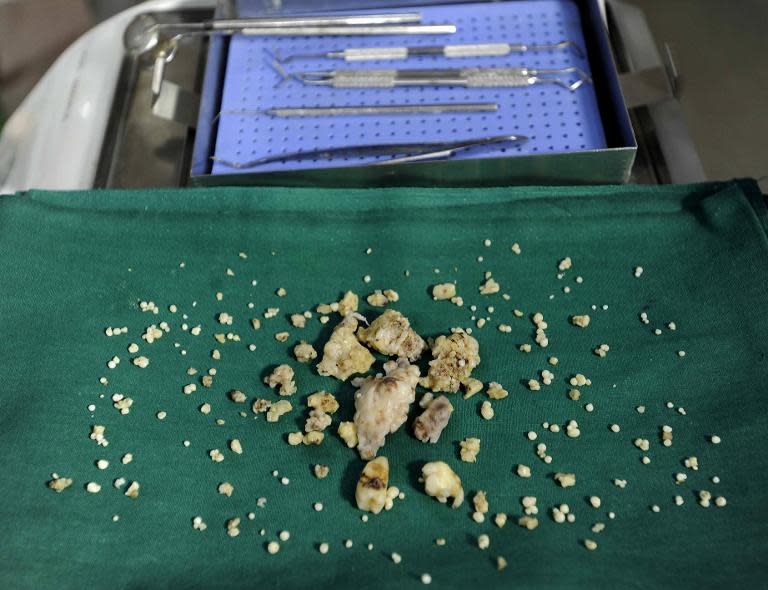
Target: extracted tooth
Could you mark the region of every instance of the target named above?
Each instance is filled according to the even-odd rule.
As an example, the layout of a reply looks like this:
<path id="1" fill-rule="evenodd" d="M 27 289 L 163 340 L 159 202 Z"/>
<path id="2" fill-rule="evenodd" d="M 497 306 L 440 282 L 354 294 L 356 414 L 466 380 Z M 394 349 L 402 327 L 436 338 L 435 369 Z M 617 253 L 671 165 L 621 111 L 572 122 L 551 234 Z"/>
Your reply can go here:
<path id="1" fill-rule="evenodd" d="M 344 381 L 351 375 L 357 373 L 363 373 L 369 370 L 374 361 L 374 357 L 358 340 L 355 334 L 358 327 L 358 319 L 363 317 L 358 314 L 350 313 L 335 328 L 330 338 L 323 347 L 323 358 L 317 366 L 318 373 L 323 376 L 332 376 Z"/>
<path id="2" fill-rule="evenodd" d="M 343 317 L 347 316 L 348 314 L 356 312 L 358 309 L 359 297 L 353 292 L 347 291 L 338 303 L 337 312 Z"/>
<path id="3" fill-rule="evenodd" d="M 431 351 L 434 358 L 429 363 L 428 375 L 421 380 L 420 385 L 433 391 L 449 392 L 453 393 L 459 390 L 460 385 L 468 382 L 472 371 L 480 362 L 478 341 L 461 329 L 448 336 L 440 335 L 431 346 Z"/>
<path id="4" fill-rule="evenodd" d="M 585 328 L 589 325 L 590 321 L 590 315 L 575 315 L 571 317 L 571 323 L 575 326 Z"/>
<path id="5" fill-rule="evenodd" d="M 416 418 L 413 424 L 413 431 L 416 438 L 423 442 L 437 443 L 443 430 L 447 425 L 454 408 L 446 396 L 441 395 L 431 401 L 422 414 Z"/>
<path id="6" fill-rule="evenodd" d="M 442 283 L 433 286 L 432 291 L 432 295 L 434 300 L 448 300 L 456 296 L 456 285 L 452 283 Z"/>
<path id="7" fill-rule="evenodd" d="M 380 374 L 363 379 L 359 389 L 355 396 L 355 408 L 354 423 L 357 431 L 358 443 L 357 447 L 362 459 L 372 459 L 380 447 L 384 445 L 386 435 L 396 431 L 406 420 L 410 405 L 415 399 L 415 389 L 419 376 L 419 368 L 415 365 L 411 365 L 406 358 L 400 358 L 397 362 L 391 361 L 384 364 L 385 376 Z"/>
<path id="8" fill-rule="evenodd" d="M 307 363 L 313 360 L 317 357 L 317 353 L 313 346 L 302 339 L 299 344 L 295 346 L 293 350 L 296 360 L 303 363 Z"/>
<path id="9" fill-rule="evenodd" d="M 452 507 L 457 508 L 462 504 L 464 497 L 464 491 L 459 477 L 445 462 L 439 461 L 426 463 L 422 469 L 422 474 L 427 495 L 434 497 L 442 503 L 446 503 L 449 497 L 453 497 Z"/>
<path id="10" fill-rule="evenodd" d="M 264 381 L 271 389 L 279 385 L 279 394 L 282 396 L 289 396 L 297 391 L 296 385 L 293 380 L 294 376 L 294 371 L 288 364 L 282 364 L 277 366 L 270 375 L 264 378 Z"/>
<path id="11" fill-rule="evenodd" d="M 315 432 L 321 432 L 330 425 L 332 421 L 331 416 L 319 409 L 312 409 L 309 414 L 309 416 L 305 423 L 305 427 L 304 429 L 306 433 Z"/>
<path id="12" fill-rule="evenodd" d="M 267 411 L 266 420 L 269 422 L 277 422 L 282 415 L 292 410 L 292 405 L 286 400 L 281 400 L 270 405 Z"/>
<path id="13" fill-rule="evenodd" d="M 479 438 L 472 437 L 468 437 L 459 442 L 460 450 L 460 457 L 463 462 L 476 462 L 478 454 L 480 450 L 480 444 L 481 442 Z"/>
<path id="14" fill-rule="evenodd" d="M 464 399 L 468 399 L 481 391 L 483 387 L 483 383 L 477 379 L 473 378 L 469 378 L 463 383 L 465 390 Z"/>
<path id="15" fill-rule="evenodd" d="M 493 278 L 489 277 L 485 281 L 478 289 L 481 295 L 489 295 L 493 294 L 498 293 L 500 289 L 500 286 Z"/>
<path id="16" fill-rule="evenodd" d="M 495 382 L 490 382 L 487 389 L 487 394 L 490 399 L 496 400 L 505 399 L 508 395 L 508 391 L 504 389 L 499 383 Z"/>
<path id="17" fill-rule="evenodd" d="M 484 514 L 488 513 L 489 507 L 487 496 L 486 492 L 482 490 L 478 490 L 473 498 L 473 502 L 475 509 L 475 511 Z"/>
<path id="18" fill-rule="evenodd" d="M 48 487 L 58 493 L 62 492 L 62 491 L 71 486 L 73 482 L 72 478 L 61 477 L 56 474 L 54 474 L 52 478 L 48 483 Z"/>
<path id="19" fill-rule="evenodd" d="M 387 488 L 386 497 L 386 501 L 384 509 L 388 511 L 393 508 L 395 499 L 398 499 L 401 493 L 399 489 L 395 486 L 391 486 Z"/>
<path id="20" fill-rule="evenodd" d="M 384 313 L 374 320 L 369 327 L 358 329 L 357 338 L 363 343 L 383 354 L 390 356 L 404 357 L 412 362 L 419 359 L 426 345 L 425 341 L 411 328 L 409 320 L 399 312 L 388 308 Z"/>
<path id="21" fill-rule="evenodd" d="M 349 448 L 355 448 L 358 442 L 357 431 L 354 422 L 344 421 L 339 424 L 338 431 L 339 435 Z"/>
<path id="22" fill-rule="evenodd" d="M 338 402 L 332 394 L 325 391 L 318 391 L 308 396 L 307 400 L 307 406 L 322 411 L 327 414 L 332 414 L 338 410 L 339 406 Z"/>
<path id="23" fill-rule="evenodd" d="M 384 508 L 387 500 L 387 492 L 389 472 L 389 465 L 386 457 L 379 457 L 368 462 L 364 468 L 357 484 L 355 496 L 357 505 L 360 510 L 371 512 L 377 514 Z"/>
<path id="24" fill-rule="evenodd" d="M 572 473 L 558 472 L 554 474 L 553 478 L 562 488 L 574 486 L 576 483 L 576 475 Z"/>

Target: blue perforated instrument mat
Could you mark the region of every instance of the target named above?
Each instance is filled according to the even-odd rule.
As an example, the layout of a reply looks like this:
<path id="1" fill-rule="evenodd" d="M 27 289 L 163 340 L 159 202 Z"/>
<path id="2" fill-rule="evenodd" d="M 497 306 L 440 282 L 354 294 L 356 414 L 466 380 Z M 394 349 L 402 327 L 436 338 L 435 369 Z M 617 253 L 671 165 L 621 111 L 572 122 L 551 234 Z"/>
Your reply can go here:
<path id="1" fill-rule="evenodd" d="M 306 86 L 292 78 L 280 84 L 281 76 L 270 64 L 272 54 L 283 55 L 321 53 L 352 47 L 411 46 L 477 43 L 515 43 L 540 44 L 571 40 L 585 47 L 578 7 L 570 0 L 529 0 L 492 3 L 471 3 L 407 8 L 421 13 L 423 24 L 455 23 L 458 32 L 451 35 L 411 35 L 376 37 L 233 37 L 229 49 L 221 105 L 222 111 L 287 107 L 339 106 L 474 102 L 495 102 L 500 106 L 496 113 L 480 113 L 281 118 L 264 115 L 222 114 L 219 124 L 214 153 L 216 157 L 241 163 L 275 155 L 345 146 L 450 141 L 519 133 L 531 139 L 521 145 L 500 144 L 460 154 L 455 158 L 485 158 L 592 150 L 607 147 L 594 90 L 588 83 L 573 92 L 548 84 L 517 88 L 404 87 L 379 89 L 338 89 L 322 86 Z M 408 59 L 349 63 L 342 60 L 320 59 L 297 60 L 285 65 L 287 72 L 351 68 L 433 68 L 504 67 L 561 68 L 576 65 L 590 74 L 589 62 L 569 49 L 509 54 L 503 57 L 447 58 L 442 56 L 412 57 Z M 214 161 L 212 174 L 279 171 L 365 164 L 387 156 L 354 157 L 325 160 L 286 160 L 238 170 Z M 247 6 L 241 10 L 242 16 L 249 16 Z"/>

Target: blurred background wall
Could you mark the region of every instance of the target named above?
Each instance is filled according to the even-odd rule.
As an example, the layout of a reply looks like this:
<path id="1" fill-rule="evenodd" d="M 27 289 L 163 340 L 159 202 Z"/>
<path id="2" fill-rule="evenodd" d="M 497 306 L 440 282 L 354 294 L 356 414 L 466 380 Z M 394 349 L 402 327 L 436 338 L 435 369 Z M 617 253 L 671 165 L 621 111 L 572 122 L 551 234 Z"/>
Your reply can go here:
<path id="1" fill-rule="evenodd" d="M 83 33 L 99 22 L 124 9 L 139 3 L 140 0 L 0 0 L 0 120 L 12 112 L 60 53 Z"/>

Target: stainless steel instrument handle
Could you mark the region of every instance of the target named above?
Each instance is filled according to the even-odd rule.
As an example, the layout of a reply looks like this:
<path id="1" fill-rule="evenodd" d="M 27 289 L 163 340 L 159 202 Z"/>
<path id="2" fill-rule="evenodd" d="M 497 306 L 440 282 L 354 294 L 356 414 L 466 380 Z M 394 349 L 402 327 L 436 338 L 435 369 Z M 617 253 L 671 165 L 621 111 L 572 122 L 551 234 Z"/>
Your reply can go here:
<path id="1" fill-rule="evenodd" d="M 443 47 L 443 53 L 445 57 L 452 58 L 474 57 L 505 56 L 510 52 L 511 46 L 506 43 L 499 43 L 497 44 L 475 44 L 453 45 L 447 45 Z"/>
<path id="2" fill-rule="evenodd" d="M 493 103 L 455 103 L 453 104 L 425 104 L 403 105 L 360 106 L 338 107 L 287 107 L 267 109 L 264 113 L 272 116 L 283 117 L 342 116 L 377 115 L 396 114 L 419 114 L 442 113 L 471 112 L 496 112 L 499 104 Z"/>
<path id="3" fill-rule="evenodd" d="M 407 47 L 376 47 L 374 48 L 348 48 L 338 53 L 338 56 L 349 62 L 362 61 L 407 59 L 409 52 Z"/>
<path id="4" fill-rule="evenodd" d="M 228 29 L 238 29 L 256 27 L 312 26 L 349 25 L 371 25 L 421 23 L 421 13 L 391 13 L 387 14 L 351 15 L 321 16 L 290 16 L 271 18 L 257 18 L 223 19 L 208 21 L 205 25 L 213 30 Z"/>
<path id="5" fill-rule="evenodd" d="M 308 83 L 328 85 L 337 88 L 389 88 L 400 86 L 451 85 L 463 85 L 464 81 L 461 75 L 461 70 L 455 69 L 409 69 L 405 70 L 391 69 L 351 69 L 304 73 L 299 74 L 299 79 Z"/>
<path id="6" fill-rule="evenodd" d="M 488 87 L 519 87 L 528 86 L 536 82 L 536 78 L 518 68 L 501 68 L 489 69 L 467 68 L 460 71 L 464 81 L 464 85 L 471 88 Z"/>
<path id="7" fill-rule="evenodd" d="M 462 86 L 471 88 L 510 87 L 524 87 L 539 83 L 551 83 L 559 85 L 570 90 L 574 90 L 590 79 L 582 77 L 574 83 L 568 83 L 564 78 L 548 75 L 565 72 L 556 70 L 538 70 L 527 68 L 511 68 L 413 69 L 367 69 L 331 70 L 298 73 L 297 78 L 304 83 L 331 86 L 337 88 L 390 88 L 398 86 Z"/>
<path id="8" fill-rule="evenodd" d="M 361 25 L 339 26 L 285 26 L 272 28 L 262 27 L 247 27 L 235 32 L 246 35 L 255 36 L 359 36 L 382 35 L 452 34 L 456 32 L 456 25 L 439 24 L 437 25 Z"/>
<path id="9" fill-rule="evenodd" d="M 328 84 L 335 88 L 391 88 L 396 86 L 398 70 L 394 69 L 380 69 L 378 70 L 334 70 L 327 82 Z"/>
<path id="10" fill-rule="evenodd" d="M 341 58 L 348 62 L 382 60 L 391 60 L 406 59 L 412 56 L 441 55 L 450 58 L 501 56 L 509 54 L 511 45 L 504 43 L 498 44 L 475 44 L 415 47 L 386 47 L 364 48 L 348 48 L 339 52 L 333 52 L 331 56 Z"/>
<path id="11" fill-rule="evenodd" d="M 282 61 L 286 62 L 298 59 L 319 58 L 343 59 L 348 62 L 383 60 L 402 60 L 414 56 L 442 56 L 448 58 L 494 57 L 502 57 L 512 53 L 524 53 L 530 51 L 557 50 L 572 47 L 574 51 L 579 57 L 583 57 L 583 51 L 574 41 L 562 41 L 558 43 L 547 44 L 499 43 L 489 43 L 425 46 L 387 47 L 362 48 L 358 47 L 315 54 L 296 54 L 286 57 Z"/>
<path id="12" fill-rule="evenodd" d="M 537 80 L 526 71 L 519 68 L 464 68 L 462 69 L 409 69 L 405 70 L 387 69 L 357 70 L 335 70 L 326 83 L 337 88 L 389 88 L 397 86 L 415 86 L 434 85 L 445 86 L 454 85 L 474 88 L 487 87 L 521 87 L 531 85 Z"/>

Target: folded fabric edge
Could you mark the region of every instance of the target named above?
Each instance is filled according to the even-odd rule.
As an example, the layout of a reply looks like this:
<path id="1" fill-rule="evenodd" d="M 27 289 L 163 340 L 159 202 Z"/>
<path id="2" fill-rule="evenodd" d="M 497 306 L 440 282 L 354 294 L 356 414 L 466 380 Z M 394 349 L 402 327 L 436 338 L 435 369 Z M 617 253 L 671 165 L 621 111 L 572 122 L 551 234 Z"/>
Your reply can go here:
<path id="1" fill-rule="evenodd" d="M 149 206 L 157 213 L 176 211 L 192 201 L 204 211 L 213 210 L 219 213 L 234 211 L 247 204 L 253 211 L 272 210 L 296 211 L 328 203 L 341 209 L 354 206 L 359 211 L 416 206 L 432 207 L 435 196 L 445 197 L 445 206 L 466 205 L 476 203 L 494 204 L 500 202 L 558 198 L 592 198 L 603 193 L 630 197 L 643 194 L 679 196 L 682 191 L 701 197 L 712 195 L 735 187 L 746 196 L 757 216 L 764 231 L 768 226 L 768 214 L 763 196 L 754 178 L 729 180 L 682 185 L 595 185 L 563 186 L 525 186 L 457 188 L 394 187 L 351 189 L 277 187 L 233 187 L 130 189 L 102 189 L 86 191 L 54 191 L 35 189 L 17 193 L 0 200 L 0 208 L 18 203 L 18 199 L 25 199 L 52 209 L 121 212 L 146 211 Z M 231 197 L 231 207 L 223 206 L 219 196 Z"/>

